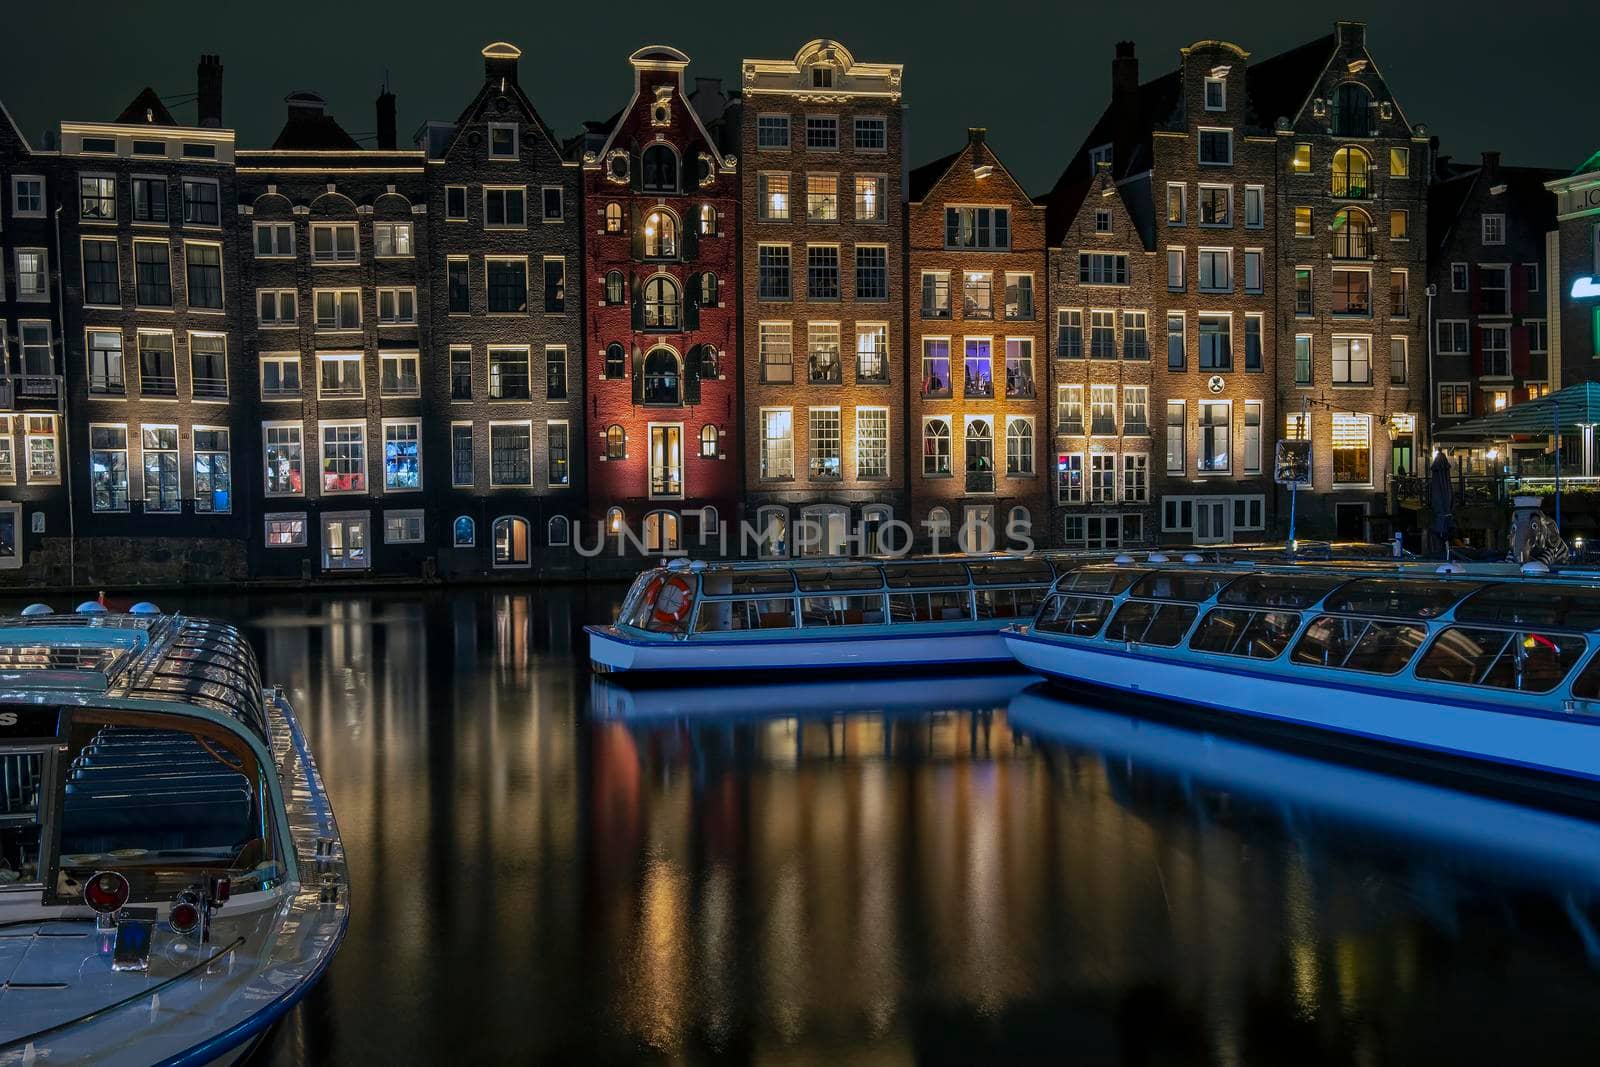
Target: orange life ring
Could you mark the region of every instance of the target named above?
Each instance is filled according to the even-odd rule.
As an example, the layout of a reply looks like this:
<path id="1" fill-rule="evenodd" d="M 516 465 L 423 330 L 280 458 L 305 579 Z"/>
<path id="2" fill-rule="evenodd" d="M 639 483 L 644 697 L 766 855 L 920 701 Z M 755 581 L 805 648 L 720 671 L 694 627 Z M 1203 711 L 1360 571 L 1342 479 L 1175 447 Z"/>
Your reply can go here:
<path id="1" fill-rule="evenodd" d="M 656 622 L 668 626 L 676 627 L 686 619 L 693 601 L 692 587 L 686 579 L 678 575 L 673 575 L 665 579 L 654 603 L 653 617 Z"/>
<path id="2" fill-rule="evenodd" d="M 648 582 L 642 595 L 640 604 L 653 607 L 657 597 L 665 582 L 665 576 L 658 573 Z"/>

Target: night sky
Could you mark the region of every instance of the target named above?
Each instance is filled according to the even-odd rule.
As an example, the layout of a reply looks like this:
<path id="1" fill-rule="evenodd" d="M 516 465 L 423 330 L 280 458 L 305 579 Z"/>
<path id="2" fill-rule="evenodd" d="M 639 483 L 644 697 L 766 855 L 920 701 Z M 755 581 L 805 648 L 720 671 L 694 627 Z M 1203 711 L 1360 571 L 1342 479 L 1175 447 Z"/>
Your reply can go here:
<path id="1" fill-rule="evenodd" d="M 220 52 L 225 66 L 224 119 L 245 147 L 266 147 L 282 124 L 284 94 L 303 87 L 319 91 L 346 129 L 359 137 L 374 131 L 373 101 L 386 75 L 398 97 L 401 143 L 427 118 L 453 120 L 481 84 L 481 46 L 506 39 L 523 48 L 520 81 L 548 122 L 566 137 L 586 118 L 604 118 L 625 103 L 632 86 L 625 56 L 644 43 L 671 43 L 691 55 L 690 75 L 719 76 L 736 86 L 741 57 L 789 57 L 811 37 L 836 37 L 861 60 L 904 62 L 910 163 L 915 166 L 960 147 L 967 125 L 988 126 L 990 142 L 1030 191 L 1047 189 L 1107 100 L 1114 41 L 1135 39 L 1144 80 L 1175 68 L 1178 48 L 1203 37 L 1237 41 L 1258 60 L 1330 31 L 1338 16 L 1367 21 L 1369 47 L 1408 116 L 1443 139 L 1442 151 L 1460 160 L 1499 148 L 1506 163 L 1571 168 L 1596 149 L 1589 17 L 1546 2 L 1306 5 L 1280 2 L 1058 4 L 931 0 L 906 7 L 866 0 L 843 3 L 635 3 L 626 0 L 526 3 L 396 0 L 386 4 L 164 3 L 53 2 L 11 4 L 0 66 L 0 97 L 33 144 L 60 119 L 110 120 L 147 83 L 166 99 L 192 93 L 199 53 Z M 194 121 L 193 103 L 174 107 L 179 122 Z"/>

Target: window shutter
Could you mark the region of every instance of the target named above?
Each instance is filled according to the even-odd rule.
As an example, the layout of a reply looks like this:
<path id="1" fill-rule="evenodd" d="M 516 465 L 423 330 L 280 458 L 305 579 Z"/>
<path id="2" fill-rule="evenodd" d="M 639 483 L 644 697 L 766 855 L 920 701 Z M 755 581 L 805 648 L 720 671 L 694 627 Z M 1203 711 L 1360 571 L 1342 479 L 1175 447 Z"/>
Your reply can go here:
<path id="1" fill-rule="evenodd" d="M 643 398 L 643 361 L 638 346 L 634 345 L 632 355 L 633 404 L 642 404 Z"/>
<path id="2" fill-rule="evenodd" d="M 1471 313 L 1476 316 L 1482 312 L 1481 270 L 1474 270 L 1470 264 L 1468 268 L 1469 282 L 1469 300 Z"/>
<path id="3" fill-rule="evenodd" d="M 702 346 L 695 346 L 690 348 L 685 360 L 684 389 L 684 403 L 692 405 L 700 403 L 701 398 L 701 390 L 700 385 L 702 373 Z"/>
<path id="4" fill-rule="evenodd" d="M 629 171 L 631 187 L 634 192 L 643 192 L 644 153 L 635 146 L 630 148 Z"/>
<path id="5" fill-rule="evenodd" d="M 690 204 L 685 209 L 685 216 L 680 225 L 681 232 L 680 239 L 681 258 L 689 263 L 698 257 L 699 227 L 699 210 L 697 205 Z"/>
<path id="6" fill-rule="evenodd" d="M 640 211 L 637 204 L 630 204 L 630 228 L 631 256 L 634 261 L 642 260 L 644 251 L 643 236 L 643 228 Z"/>
<path id="7" fill-rule="evenodd" d="M 685 282 L 683 296 L 683 329 L 688 330 L 699 329 L 699 303 L 700 275 L 696 273 L 688 276 Z"/>
<path id="8" fill-rule="evenodd" d="M 1521 263 L 1511 265 L 1508 271 L 1510 309 L 1513 313 L 1520 314 L 1526 312 L 1528 303 L 1528 297 L 1526 271 Z"/>
<path id="9" fill-rule="evenodd" d="M 644 316 L 643 309 L 643 281 L 634 280 L 632 296 L 632 329 L 637 331 L 642 329 Z"/>
<path id="10" fill-rule="evenodd" d="M 1472 358 L 1473 373 L 1474 377 L 1481 377 L 1484 373 L 1484 359 L 1482 335 L 1482 329 L 1474 324 L 1469 324 L 1468 328 L 1470 349 Z M 1475 306 L 1478 294 L 1475 287 L 1473 293 Z M 1481 390 L 1476 391 L 1481 394 Z"/>
<path id="11" fill-rule="evenodd" d="M 1511 370 L 1513 375 L 1519 378 L 1526 378 L 1531 372 L 1531 359 L 1527 326 L 1517 325 L 1509 329 L 1511 352 Z"/>

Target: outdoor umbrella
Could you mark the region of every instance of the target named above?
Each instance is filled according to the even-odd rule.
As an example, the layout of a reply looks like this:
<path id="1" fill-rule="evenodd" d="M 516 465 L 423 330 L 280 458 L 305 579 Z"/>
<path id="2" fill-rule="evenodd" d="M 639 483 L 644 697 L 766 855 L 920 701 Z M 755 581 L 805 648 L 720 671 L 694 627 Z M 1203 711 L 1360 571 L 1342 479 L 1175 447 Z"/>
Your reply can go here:
<path id="1" fill-rule="evenodd" d="M 1453 510 L 1452 470 L 1449 458 L 1443 451 L 1438 451 L 1435 456 L 1430 468 L 1428 499 L 1432 515 L 1431 529 L 1443 545 L 1448 545 L 1450 533 L 1454 525 Z"/>

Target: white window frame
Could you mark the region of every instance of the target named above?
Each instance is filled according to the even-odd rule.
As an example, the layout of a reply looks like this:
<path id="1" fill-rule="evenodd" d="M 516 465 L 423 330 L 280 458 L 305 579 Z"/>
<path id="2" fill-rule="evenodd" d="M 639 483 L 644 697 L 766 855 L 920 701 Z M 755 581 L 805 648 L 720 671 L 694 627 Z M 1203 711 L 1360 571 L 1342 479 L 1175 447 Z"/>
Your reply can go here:
<path id="1" fill-rule="evenodd" d="M 424 543 L 426 539 L 425 511 L 421 509 L 393 509 L 382 512 L 384 544 L 407 544 Z M 391 537 L 390 520 L 398 520 L 404 523 L 416 522 L 416 536 Z"/>
<path id="2" fill-rule="evenodd" d="M 371 437 L 366 419 L 332 419 L 317 422 L 316 467 L 318 492 L 319 496 L 344 496 L 365 495 L 371 493 Z M 331 428 L 337 429 L 357 427 L 361 429 L 361 489 L 327 489 L 325 464 L 327 456 L 325 451 L 324 430 Z M 302 475 L 302 485 L 306 484 L 304 469 Z M 302 443 L 302 461 L 304 464 L 304 444 Z"/>
<path id="3" fill-rule="evenodd" d="M 365 378 L 364 353 L 360 351 L 338 350 L 319 350 L 315 353 L 316 359 L 316 386 L 318 399 L 341 400 L 365 399 Z M 361 389 L 359 393 L 342 393 L 324 394 L 323 389 L 323 377 L 320 370 L 325 362 L 355 363 L 360 371 L 357 376 Z M 302 395 L 304 392 L 304 384 L 302 380 Z"/>
<path id="4" fill-rule="evenodd" d="M 278 420 L 261 422 L 262 464 L 261 469 L 263 496 L 271 498 L 302 498 L 306 496 L 306 446 L 303 421 L 297 420 Z M 267 461 L 268 433 L 271 429 L 292 429 L 299 432 L 301 488 L 299 492 L 270 489 L 266 465 Z M 320 434 L 317 470 L 320 478 Z"/>
<path id="5" fill-rule="evenodd" d="M 1485 213 L 1480 216 L 1480 232 L 1482 245 L 1497 246 L 1506 244 L 1506 215 L 1502 213 Z M 1491 236 L 1491 227 L 1497 231 L 1497 236 Z"/>
<path id="6" fill-rule="evenodd" d="M 891 478 L 893 470 L 892 455 L 892 428 L 889 407 L 880 405 L 860 405 L 855 408 L 854 415 L 855 424 L 854 428 L 855 468 L 858 479 L 878 481 Z M 862 455 L 863 447 L 862 426 L 862 413 L 882 413 L 883 421 L 883 473 L 863 474 Z"/>
<path id="7" fill-rule="evenodd" d="M 303 363 L 299 351 L 264 351 L 258 355 L 258 388 L 260 397 L 263 402 L 269 402 L 300 399 L 304 394 Z M 266 391 L 265 371 L 268 364 L 279 365 L 295 364 L 301 373 L 298 375 L 299 389 L 293 393 L 277 392 L 270 394 Z"/>
<path id="8" fill-rule="evenodd" d="M 1235 157 L 1234 148 L 1234 132 L 1232 128 L 1201 126 L 1196 129 L 1196 161 L 1199 166 L 1233 166 Z M 1227 135 L 1228 157 L 1225 162 L 1207 161 L 1202 158 L 1202 148 L 1204 141 L 1204 136 L 1208 133 L 1222 133 Z"/>
<path id="9" fill-rule="evenodd" d="M 252 231 L 252 252 L 255 259 L 292 259 L 295 255 L 296 238 L 294 221 L 289 220 L 254 221 Z M 274 250 L 267 253 L 260 252 L 260 235 L 263 230 L 268 231 L 272 236 L 270 243 Z M 283 233 L 288 233 L 288 250 L 282 248 L 278 239 Z"/>
<path id="10" fill-rule="evenodd" d="M 50 260 L 47 248 L 24 246 L 15 248 L 13 254 L 13 276 L 17 302 L 25 303 L 38 302 L 49 302 L 51 298 L 50 269 Z M 38 273 L 42 287 L 39 291 L 24 292 L 22 285 L 23 273 L 20 266 L 20 259 L 25 254 L 37 254 L 40 258 L 41 268 Z"/>
<path id="11" fill-rule="evenodd" d="M 47 186 L 45 176 L 36 174 L 14 174 L 11 180 L 11 213 L 14 218 L 45 218 L 47 214 Z M 22 209 L 21 204 L 21 184 L 37 182 L 39 191 L 39 209 Z"/>
<path id="12" fill-rule="evenodd" d="M 1333 421 L 1340 417 L 1353 418 L 1363 422 L 1366 427 L 1368 459 L 1368 481 L 1358 483 L 1332 482 L 1333 488 L 1369 488 L 1375 484 L 1377 468 L 1376 457 L 1374 453 L 1373 416 L 1362 412 L 1335 412 L 1329 423 L 1329 454 L 1331 459 L 1336 449 L 1333 439 Z"/>
<path id="13" fill-rule="evenodd" d="M 308 546 L 308 515 L 304 512 L 267 512 L 262 515 L 263 546 L 266 550 L 304 548 Z M 298 536 L 294 540 L 286 542 L 273 542 L 269 533 L 274 524 L 298 525 Z"/>
<path id="14" fill-rule="evenodd" d="M 520 126 L 515 123 L 488 122 L 484 145 L 486 157 L 489 161 L 505 161 L 516 162 L 520 157 Z M 511 151 L 507 153 L 497 153 L 494 148 L 494 136 L 497 131 L 509 130 L 511 134 Z"/>
<path id="15" fill-rule="evenodd" d="M 360 224 L 354 221 L 327 221 L 310 223 L 310 262 L 315 266 L 347 266 L 359 264 L 361 257 Z M 316 236 L 318 232 L 328 230 L 333 231 L 332 254 L 326 257 L 319 256 L 316 251 Z M 354 235 L 353 251 L 342 256 L 338 249 L 338 232 L 343 229 L 349 229 Z"/>
<path id="16" fill-rule="evenodd" d="M 376 289 L 376 308 L 377 324 L 379 329 L 413 327 L 418 324 L 416 287 L 412 286 L 383 286 Z M 385 296 L 389 297 L 393 300 L 396 314 L 398 313 L 401 294 L 409 294 L 411 298 L 411 315 L 409 319 L 395 317 L 385 320 L 383 308 Z"/>

